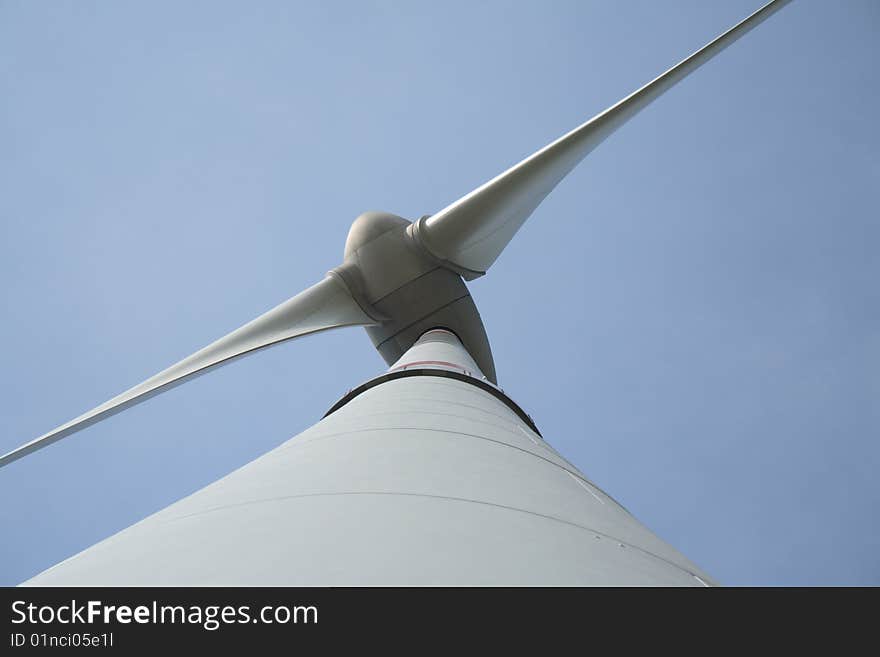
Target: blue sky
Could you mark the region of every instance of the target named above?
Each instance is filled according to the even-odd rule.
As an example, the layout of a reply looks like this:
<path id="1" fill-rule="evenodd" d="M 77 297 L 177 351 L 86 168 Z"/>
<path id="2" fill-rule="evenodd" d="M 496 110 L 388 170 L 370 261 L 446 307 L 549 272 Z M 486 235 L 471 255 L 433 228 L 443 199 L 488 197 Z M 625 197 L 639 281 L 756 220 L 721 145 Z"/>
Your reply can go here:
<path id="1" fill-rule="evenodd" d="M 3 3 L 0 7 L 0 267 L 4 313 L 0 328 L 0 450 L 4 452 L 91 408 L 312 284 L 340 262 L 348 225 L 364 210 L 379 209 L 414 218 L 437 210 L 633 90 L 757 8 L 755 0 L 636 2 L 133 3 L 129 2 Z M 725 584 L 880 584 L 880 263 L 878 88 L 880 5 L 872 1 L 797 0 L 680 84 L 603 144 L 549 197 L 486 276 L 469 284 L 490 336 L 501 386 L 529 412 L 555 447 L 651 528 Z M 312 424 L 347 390 L 385 368 L 362 329 L 331 332 L 262 352 L 169 392 L 0 470 L 0 584 L 15 584 L 214 480 Z"/>

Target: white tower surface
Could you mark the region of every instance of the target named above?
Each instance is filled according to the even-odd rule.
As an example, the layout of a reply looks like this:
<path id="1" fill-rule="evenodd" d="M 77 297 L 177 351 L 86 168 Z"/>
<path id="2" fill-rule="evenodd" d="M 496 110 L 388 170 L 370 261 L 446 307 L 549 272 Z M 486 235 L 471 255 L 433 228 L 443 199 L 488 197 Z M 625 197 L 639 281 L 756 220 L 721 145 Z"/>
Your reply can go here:
<path id="1" fill-rule="evenodd" d="M 487 381 L 454 334 L 442 329 L 427 331 L 386 373 L 349 392 L 321 422 L 233 473 L 27 581 L 26 585 L 258 585 L 709 585 L 713 580 L 675 549 L 658 538 L 543 440 L 526 414 L 498 388 Z"/>

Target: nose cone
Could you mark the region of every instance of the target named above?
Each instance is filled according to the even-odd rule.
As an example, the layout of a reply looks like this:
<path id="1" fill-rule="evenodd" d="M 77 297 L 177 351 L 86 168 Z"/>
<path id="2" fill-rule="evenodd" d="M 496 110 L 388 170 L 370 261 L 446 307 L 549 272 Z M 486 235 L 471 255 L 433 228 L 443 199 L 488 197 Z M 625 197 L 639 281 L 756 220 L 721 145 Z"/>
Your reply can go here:
<path id="1" fill-rule="evenodd" d="M 362 246 L 375 239 L 387 231 L 409 225 L 411 222 L 404 218 L 387 212 L 371 211 L 362 214 L 356 218 L 351 227 L 346 240 L 344 254 L 344 259 Z"/>

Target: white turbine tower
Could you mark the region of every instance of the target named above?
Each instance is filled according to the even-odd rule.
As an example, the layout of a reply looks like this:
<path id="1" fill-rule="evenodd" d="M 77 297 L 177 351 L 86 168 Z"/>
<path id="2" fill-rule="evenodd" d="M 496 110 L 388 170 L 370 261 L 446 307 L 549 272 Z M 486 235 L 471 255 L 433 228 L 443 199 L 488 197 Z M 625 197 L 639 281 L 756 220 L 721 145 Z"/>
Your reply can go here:
<path id="1" fill-rule="evenodd" d="M 1 457 L 0 467 L 223 363 L 273 344 L 331 328 L 363 325 L 391 369 L 350 391 L 313 427 L 231 474 L 28 580 L 33 585 L 221 585 L 522 584 L 710 585 L 712 578 L 651 532 L 546 443 L 530 417 L 498 387 L 489 342 L 465 282 L 484 275 L 528 217 L 557 184 L 599 143 L 662 93 L 789 2 L 774 0 L 634 93 L 439 212 L 412 222 L 389 213 L 369 212 L 355 219 L 346 241 L 343 263 L 318 283 L 214 343 L 94 409 Z"/>

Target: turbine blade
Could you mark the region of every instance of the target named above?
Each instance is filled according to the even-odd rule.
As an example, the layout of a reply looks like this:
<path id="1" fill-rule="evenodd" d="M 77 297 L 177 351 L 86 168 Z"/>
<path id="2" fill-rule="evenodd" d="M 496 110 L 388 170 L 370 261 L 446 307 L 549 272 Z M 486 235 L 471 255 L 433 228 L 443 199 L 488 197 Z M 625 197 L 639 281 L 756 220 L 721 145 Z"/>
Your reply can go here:
<path id="1" fill-rule="evenodd" d="M 590 152 L 619 127 L 671 87 L 784 6 L 791 0 L 773 0 L 741 22 L 652 81 L 588 121 L 432 216 L 424 217 L 413 225 L 411 235 L 434 257 L 469 280 L 484 274 L 535 209 L 565 176 Z"/>
<path id="2" fill-rule="evenodd" d="M 210 369 L 257 350 L 304 335 L 337 327 L 375 324 L 374 319 L 367 315 L 353 299 L 343 284 L 331 277 L 328 277 L 229 334 L 141 383 L 82 415 L 0 457 L 0 468 L 18 459 L 179 384 Z"/>

